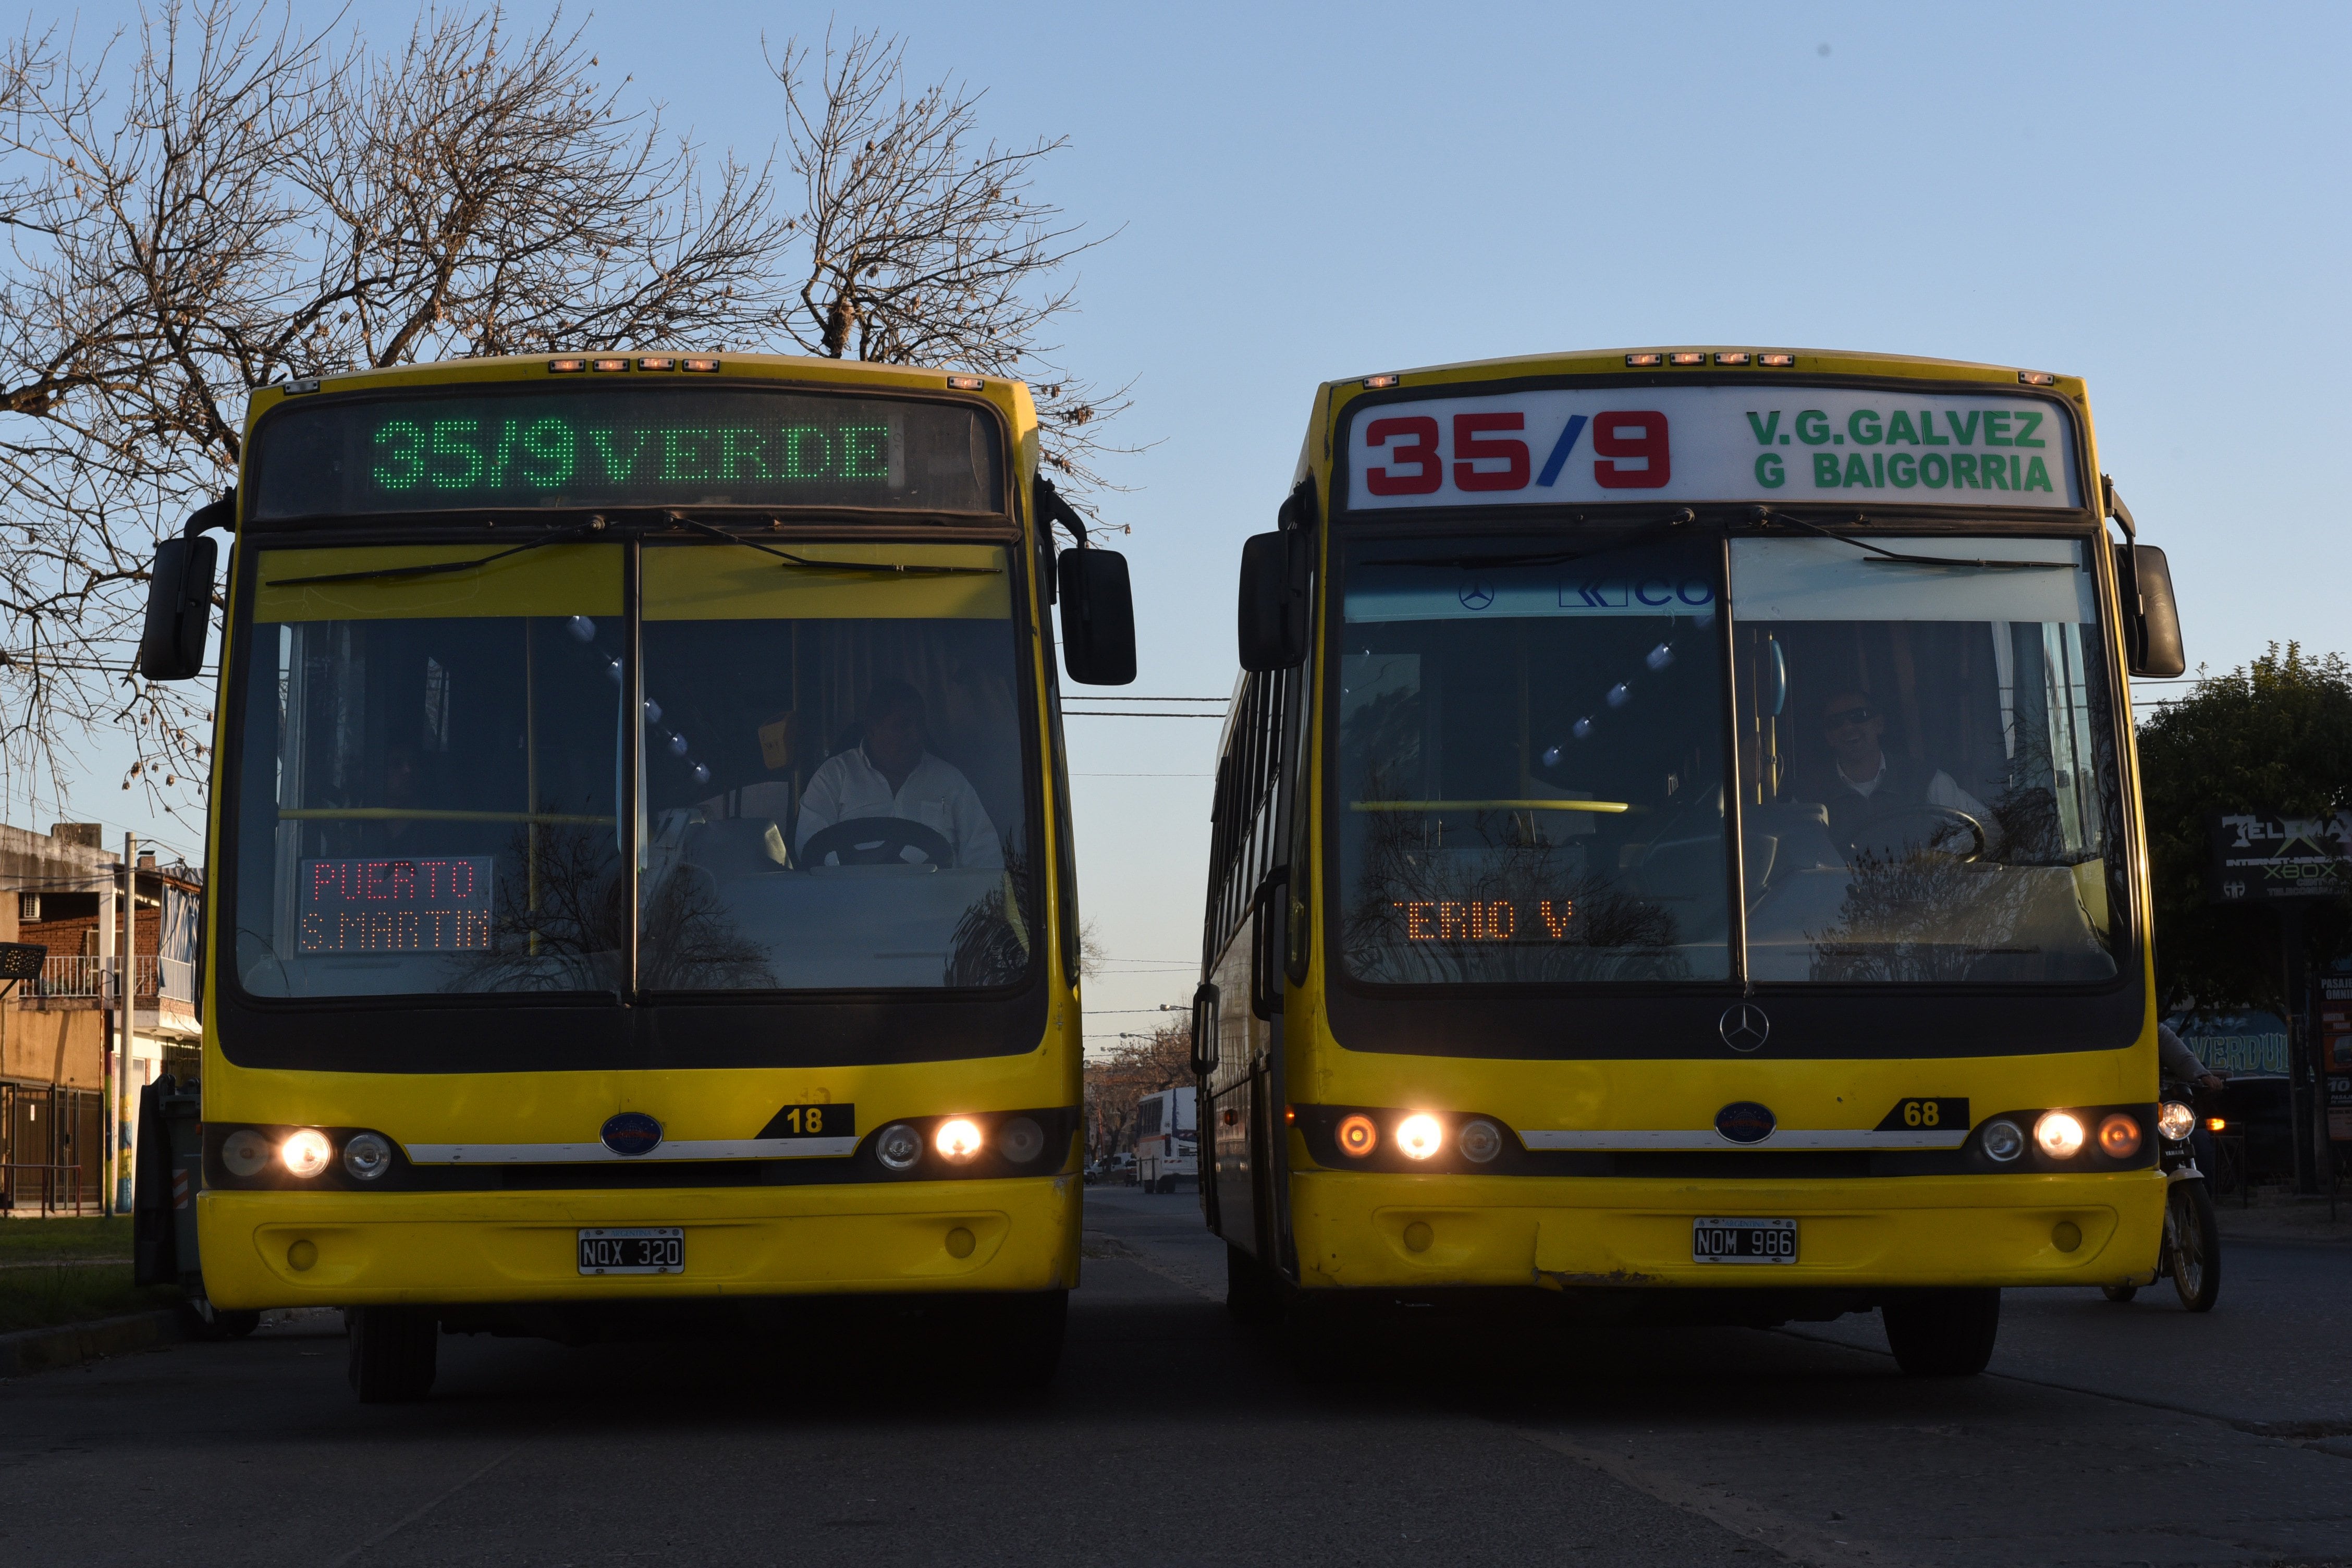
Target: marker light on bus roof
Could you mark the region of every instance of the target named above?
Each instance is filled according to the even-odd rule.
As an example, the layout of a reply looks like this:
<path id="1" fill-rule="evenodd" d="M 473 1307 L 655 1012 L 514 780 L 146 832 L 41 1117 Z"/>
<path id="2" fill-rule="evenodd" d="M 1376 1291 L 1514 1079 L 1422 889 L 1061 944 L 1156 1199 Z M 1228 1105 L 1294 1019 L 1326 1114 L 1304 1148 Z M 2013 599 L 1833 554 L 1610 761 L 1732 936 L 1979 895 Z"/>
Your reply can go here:
<path id="1" fill-rule="evenodd" d="M 1743 366 L 1750 363 L 1753 356 L 1747 351 L 1717 352 L 1714 356 L 1715 363 L 1723 365 Z"/>
<path id="2" fill-rule="evenodd" d="M 574 374 L 585 372 L 588 363 L 584 358 L 554 358 L 548 362 L 548 371 L 551 374 Z"/>
<path id="3" fill-rule="evenodd" d="M 677 361 L 674 356 L 647 356 L 638 358 L 637 364 L 639 371 L 666 372 L 676 370 Z"/>
<path id="4" fill-rule="evenodd" d="M 950 375 L 946 378 L 946 384 L 950 389 L 968 391 L 979 391 L 984 389 L 984 380 L 980 376 Z"/>
<path id="5" fill-rule="evenodd" d="M 1664 355 L 1656 353 L 1628 353 L 1625 357 L 1626 366 L 1637 368 L 1660 366 L 1664 361 Z"/>
<path id="6" fill-rule="evenodd" d="M 1396 1134 L 1398 1148 L 1411 1159 L 1426 1161 L 1440 1152 L 1444 1144 L 1444 1130 L 1437 1118 L 1427 1113 L 1415 1113 L 1405 1118 L 1398 1126 Z"/>
<path id="7" fill-rule="evenodd" d="M 1700 366 L 1706 363 L 1707 355 L 1703 352 L 1678 352 L 1668 354 L 1667 359 L 1669 363 L 1678 367 Z"/>
<path id="8" fill-rule="evenodd" d="M 717 357 L 702 356 L 691 356 L 681 359 L 678 368 L 683 372 L 693 373 L 717 373 L 722 368 L 720 360 Z"/>
<path id="9" fill-rule="evenodd" d="M 2018 380 L 2023 384 L 2046 387 L 2054 385 L 2058 377 L 2053 373 L 2032 371 L 2021 371 L 2018 373 Z"/>
<path id="10" fill-rule="evenodd" d="M 1401 376 L 1394 373 L 1385 373 L 1362 378 L 1362 385 L 1368 389 L 1385 389 L 1400 385 Z"/>
<path id="11" fill-rule="evenodd" d="M 591 362 L 591 368 L 593 372 L 604 373 L 627 372 L 631 367 L 631 361 L 625 356 L 597 357 Z"/>
<path id="12" fill-rule="evenodd" d="M 1791 353 L 1767 352 L 1757 354 L 1758 363 L 1760 366 L 1774 368 L 1793 368 L 1797 357 Z"/>
<path id="13" fill-rule="evenodd" d="M 2069 1159 L 2081 1152 L 2085 1141 L 2085 1131 L 2080 1120 L 2068 1112 L 2053 1110 L 2043 1113 L 2035 1123 L 2035 1138 L 2043 1153 L 2054 1159 Z"/>

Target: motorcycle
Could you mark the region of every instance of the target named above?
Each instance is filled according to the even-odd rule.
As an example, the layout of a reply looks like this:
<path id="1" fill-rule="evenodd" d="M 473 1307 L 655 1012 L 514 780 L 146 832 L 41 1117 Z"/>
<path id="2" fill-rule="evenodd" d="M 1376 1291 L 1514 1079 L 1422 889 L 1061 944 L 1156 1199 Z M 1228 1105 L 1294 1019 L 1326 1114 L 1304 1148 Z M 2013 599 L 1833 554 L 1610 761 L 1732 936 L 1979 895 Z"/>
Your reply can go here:
<path id="1" fill-rule="evenodd" d="M 2160 1165 L 2168 1180 L 2166 1212 L 2158 1258 L 2153 1279 L 2169 1278 L 2183 1309 L 2196 1313 L 2210 1310 L 2218 1298 L 2221 1281 L 2221 1252 L 2218 1222 L 2206 1175 L 2198 1163 L 2194 1139 L 2201 1121 L 2191 1088 L 2169 1082 L 2164 1086 L 2158 1117 Z M 2137 1296 L 2139 1285 L 2103 1287 L 2108 1300 L 2126 1303 Z"/>

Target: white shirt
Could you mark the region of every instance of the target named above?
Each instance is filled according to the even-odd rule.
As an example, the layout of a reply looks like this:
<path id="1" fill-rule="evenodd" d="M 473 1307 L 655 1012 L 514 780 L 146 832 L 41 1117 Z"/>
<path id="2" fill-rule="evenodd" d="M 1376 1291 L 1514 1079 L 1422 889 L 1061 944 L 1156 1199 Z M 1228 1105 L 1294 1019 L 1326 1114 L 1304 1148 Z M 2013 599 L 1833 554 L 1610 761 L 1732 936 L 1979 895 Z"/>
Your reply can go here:
<path id="1" fill-rule="evenodd" d="M 1939 769 L 1933 773 L 1923 793 L 1927 802 L 1937 807 L 1968 815 L 1983 828 L 1989 843 L 1999 843 L 1999 826 L 1989 809 L 1960 787 L 1948 773 Z M 1883 752 L 1879 754 L 1877 770 L 1867 781 L 1856 782 L 1846 775 L 1841 763 L 1832 769 L 1839 784 L 1865 800 L 1872 796 L 1885 777 L 1886 764 Z"/>
<path id="2" fill-rule="evenodd" d="M 867 817 L 900 817 L 928 826 L 947 838 L 959 868 L 999 867 L 1003 864 L 1001 842 L 975 791 L 959 769 L 926 751 L 895 795 L 886 776 L 871 763 L 861 744 L 829 759 L 816 769 L 803 796 L 794 840 L 797 853 L 815 833 L 836 823 Z"/>

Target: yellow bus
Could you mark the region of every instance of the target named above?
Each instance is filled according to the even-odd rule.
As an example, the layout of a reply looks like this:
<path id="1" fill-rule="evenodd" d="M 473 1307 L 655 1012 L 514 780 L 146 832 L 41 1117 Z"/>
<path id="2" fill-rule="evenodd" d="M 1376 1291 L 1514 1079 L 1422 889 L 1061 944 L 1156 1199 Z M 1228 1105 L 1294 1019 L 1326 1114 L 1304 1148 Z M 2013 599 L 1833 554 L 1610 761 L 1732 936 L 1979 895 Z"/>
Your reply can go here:
<path id="1" fill-rule="evenodd" d="M 151 679 L 188 679 L 203 663 L 219 529 L 232 530 L 211 800 L 197 1252 L 209 1309 L 347 1308 L 352 1384 L 365 1402 L 421 1397 L 434 1380 L 437 1332 L 583 1334 L 790 1296 L 923 1297 L 1012 1377 L 1050 1377 L 1078 1258 L 1080 1023 L 1070 820 L 1048 605 L 1058 596 L 1070 677 L 1118 684 L 1134 676 L 1126 565 L 1038 476 L 1038 427 L 1026 387 L 995 377 L 762 355 L 637 353 L 480 360 L 353 374 L 274 386 L 253 397 L 237 488 L 159 549 L 141 661 Z"/>
<path id="2" fill-rule="evenodd" d="M 2122 1285 L 2151 1279 L 2163 1213 L 2147 884 L 2126 677 L 2182 668 L 2168 573 L 2100 474 L 2083 383 L 2043 372 L 1877 354 L 1706 347 L 1532 356 L 1333 381 L 1318 388 L 1281 526 L 1247 542 L 1240 579 L 1241 682 L 1218 762 L 1195 1063 L 1211 1166 L 1202 1202 L 1228 1251 L 1234 1310 L 1284 1315 L 1311 1349 L 1350 1305 L 1474 1291 L 1554 1292 L 1577 1310 L 1762 1324 L 1877 1309 L 1906 1372 L 1970 1374 L 1987 1364 L 2003 1287 Z"/>

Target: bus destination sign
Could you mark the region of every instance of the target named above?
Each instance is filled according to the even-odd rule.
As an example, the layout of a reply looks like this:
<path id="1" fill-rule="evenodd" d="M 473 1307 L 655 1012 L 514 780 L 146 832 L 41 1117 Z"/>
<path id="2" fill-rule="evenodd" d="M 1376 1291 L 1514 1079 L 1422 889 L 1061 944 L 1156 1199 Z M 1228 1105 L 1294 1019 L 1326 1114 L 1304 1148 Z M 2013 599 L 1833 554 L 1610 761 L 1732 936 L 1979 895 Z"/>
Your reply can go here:
<path id="1" fill-rule="evenodd" d="M 2062 405 L 2032 397 L 1849 390 L 1760 382 L 1731 386 L 1559 388 L 1357 405 L 1350 412 L 1345 500 L 1349 510 L 1656 501 L 1845 502 L 2067 510 L 2082 505 L 2071 422 Z"/>
<path id="2" fill-rule="evenodd" d="M 492 857 L 306 858 L 300 861 L 299 951 L 306 954 L 440 952 L 484 952 L 491 947 Z"/>

